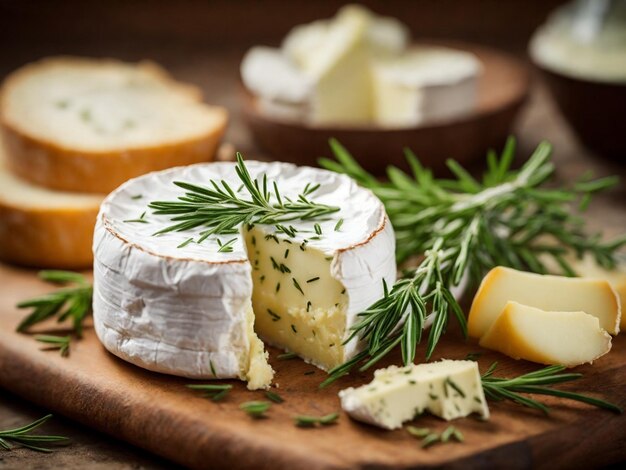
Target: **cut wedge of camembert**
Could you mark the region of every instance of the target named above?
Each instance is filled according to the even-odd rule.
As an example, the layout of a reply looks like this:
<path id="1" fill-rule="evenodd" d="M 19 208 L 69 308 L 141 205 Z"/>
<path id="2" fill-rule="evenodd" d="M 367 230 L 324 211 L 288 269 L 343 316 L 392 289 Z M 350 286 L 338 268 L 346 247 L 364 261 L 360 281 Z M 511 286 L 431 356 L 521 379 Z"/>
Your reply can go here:
<path id="1" fill-rule="evenodd" d="M 182 181 L 200 185 L 210 185 L 210 180 L 225 180 L 234 188 L 241 186 L 233 163 L 201 164 L 154 173 L 129 181 L 111 194 L 103 204 L 98 218 L 94 243 L 94 321 L 97 334 L 106 348 L 123 359 L 150 370 L 195 378 L 238 378 L 248 381 L 249 389 L 269 386 L 272 374 L 263 346 L 255 331 L 268 343 L 293 352 L 323 369 L 329 369 L 352 357 L 360 347 L 355 339 L 343 345 L 358 313 L 370 305 L 383 294 L 383 278 L 389 284 L 394 282 L 396 273 L 394 234 L 381 202 L 369 191 L 362 188 L 346 176 L 322 170 L 282 163 L 246 162 L 253 179 L 266 174 L 269 181 L 276 181 L 283 197 L 297 197 L 307 184 L 320 186 L 309 197 L 319 203 L 339 206 L 341 210 L 324 220 L 290 222 L 297 231 L 293 237 L 278 232 L 274 226 L 241 227 L 240 233 L 220 236 L 220 242 L 229 249 L 220 249 L 217 237 L 211 236 L 200 244 L 192 241 L 202 229 L 152 235 L 172 223 L 169 216 L 153 215 L 147 203 L 157 200 L 173 200 L 183 194 L 173 181 Z M 242 188 L 241 198 L 249 197 Z"/>
<path id="2" fill-rule="evenodd" d="M 544 275 L 521 271 L 503 267 L 496 267 L 485 276 L 472 303 L 468 320 L 468 332 L 471 337 L 480 338 L 486 333 L 503 310 L 508 301 L 512 301 L 544 310 L 569 312 L 582 311 L 598 318 L 601 327 L 611 334 L 617 334 L 619 330 L 621 312 L 620 299 L 606 280 L 577 278 L 549 275 Z"/>
<path id="3" fill-rule="evenodd" d="M 390 430 L 400 428 L 404 422 L 411 420 L 425 411 L 449 421 L 476 413 L 484 419 L 489 419 L 489 410 L 485 398 L 477 363 L 473 361 L 443 360 L 439 362 L 399 367 L 393 366 L 375 371 L 373 382 L 357 388 L 349 388 L 339 392 L 342 408 L 354 419 Z"/>

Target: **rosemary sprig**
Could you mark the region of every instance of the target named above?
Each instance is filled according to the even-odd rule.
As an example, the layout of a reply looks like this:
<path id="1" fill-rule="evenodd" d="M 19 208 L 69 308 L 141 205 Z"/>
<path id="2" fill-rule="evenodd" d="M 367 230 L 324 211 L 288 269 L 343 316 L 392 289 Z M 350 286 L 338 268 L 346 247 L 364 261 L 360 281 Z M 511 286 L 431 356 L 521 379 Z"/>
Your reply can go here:
<path id="1" fill-rule="evenodd" d="M 297 427 L 314 427 L 318 425 L 325 426 L 333 424 L 338 420 L 339 416 L 340 415 L 336 412 L 323 416 L 319 417 L 304 415 L 299 415 L 294 417 L 294 421 Z"/>
<path id="2" fill-rule="evenodd" d="M 241 404 L 239 408 L 245 412 L 251 417 L 255 419 L 265 418 L 265 413 L 271 408 L 271 403 L 266 401 L 249 401 Z"/>
<path id="3" fill-rule="evenodd" d="M 68 357 L 70 352 L 70 348 L 71 336 L 42 335 L 38 335 L 34 338 L 38 341 L 50 345 L 48 349 L 58 349 L 62 357 Z"/>
<path id="4" fill-rule="evenodd" d="M 575 373 L 561 373 L 566 367 L 557 365 L 551 366 L 513 378 L 495 378 L 493 374 L 497 366 L 497 362 L 492 364 L 485 374 L 481 378 L 483 388 L 486 397 L 495 401 L 509 400 L 519 404 L 539 410 L 547 414 L 550 410 L 547 406 L 533 399 L 520 394 L 530 394 L 549 395 L 585 403 L 617 413 L 622 413 L 622 409 L 618 406 L 609 402 L 584 395 L 560 390 L 548 386 L 580 379 L 583 374 Z"/>
<path id="5" fill-rule="evenodd" d="M 423 330 L 430 327 L 425 358 L 430 358 L 452 315 L 460 325 L 462 332 L 466 334 L 465 318 L 451 290 L 466 280 L 471 284 L 477 284 L 487 271 L 498 264 L 542 273 L 547 272 L 546 257 L 554 259 L 566 275 L 575 275 L 563 255 L 571 250 L 580 256 L 590 252 L 601 266 L 614 267 L 616 251 L 626 244 L 626 236 L 604 243 L 600 234 L 587 235 L 584 220 L 572 212 L 571 204 L 577 201 L 587 203 L 592 194 L 616 184 L 615 178 L 578 182 L 567 188 L 548 188 L 544 186 L 554 172 L 554 166 L 550 161 L 551 145 L 542 142 L 519 171 L 510 168 L 514 155 L 515 142 L 511 137 L 499 159 L 492 151 L 488 154 L 486 171 L 481 180 L 474 179 L 456 161 L 448 161 L 449 168 L 455 174 L 455 179 L 436 179 L 409 150 L 405 155 L 412 171 L 410 175 L 393 166 L 388 169 L 389 182 L 381 182 L 365 171 L 337 141 L 330 140 L 336 160 L 322 159 L 319 163 L 328 169 L 347 174 L 362 186 L 370 189 L 382 200 L 395 230 L 397 242 L 397 258 L 401 262 L 415 255 L 423 256 L 420 262 L 389 288 L 385 284 L 383 297 L 361 313 L 346 342 L 356 337 L 366 342 L 366 350 L 351 360 L 330 371 L 329 377 L 321 386 L 327 385 L 359 365 L 359 370 L 365 370 L 397 347 L 401 347 L 404 364 L 413 363 L 417 344 L 421 343 Z"/>
<path id="6" fill-rule="evenodd" d="M 236 173 L 250 197 L 246 199 L 239 196 L 226 181 L 209 180 L 210 186 L 206 187 L 183 182 L 174 182 L 175 185 L 185 190 L 185 194 L 174 201 L 154 201 L 148 205 L 157 215 L 171 215 L 173 224 L 155 233 L 160 234 L 174 231 L 179 232 L 201 227 L 208 227 L 199 235 L 198 244 L 211 235 L 218 234 L 231 233 L 243 224 L 267 224 L 280 225 L 291 220 L 312 220 L 339 211 L 339 207 L 325 205 L 313 202 L 307 197 L 320 186 L 308 186 L 293 200 L 280 194 L 276 181 L 269 183 L 265 174 L 261 180 L 252 178 L 245 165 L 241 154 L 237 153 Z"/>
<path id="7" fill-rule="evenodd" d="M 46 423 L 53 415 L 49 414 L 27 425 L 18 428 L 0 431 L 0 447 L 8 451 L 12 449 L 11 443 L 36 451 L 50 453 L 52 449 L 39 445 L 47 443 L 64 444 L 70 442 L 67 437 L 51 435 L 43 435 L 31 434 L 31 432 Z"/>
<path id="8" fill-rule="evenodd" d="M 229 393 L 233 386 L 229 384 L 189 384 L 185 386 L 191 389 L 205 392 L 203 397 L 209 398 L 213 401 L 219 401 L 225 397 Z"/>
<path id="9" fill-rule="evenodd" d="M 91 285 L 81 274 L 67 271 L 39 271 L 39 277 L 45 281 L 57 284 L 74 284 L 74 286 L 61 289 L 45 295 L 18 303 L 17 307 L 21 309 L 29 308 L 34 310 L 17 327 L 17 332 L 24 332 L 34 325 L 57 315 L 59 323 L 71 318 L 74 331 L 78 337 L 82 336 L 84 319 L 91 313 L 93 289 Z"/>

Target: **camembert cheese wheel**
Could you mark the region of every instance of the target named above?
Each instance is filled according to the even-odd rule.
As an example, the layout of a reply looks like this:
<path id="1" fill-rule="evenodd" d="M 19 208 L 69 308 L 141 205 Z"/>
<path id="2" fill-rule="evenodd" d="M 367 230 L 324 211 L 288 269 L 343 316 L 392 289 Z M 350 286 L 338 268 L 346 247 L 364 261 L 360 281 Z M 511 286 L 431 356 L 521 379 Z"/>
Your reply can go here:
<path id="1" fill-rule="evenodd" d="M 154 236 L 157 231 L 172 224 L 169 216 L 153 214 L 147 207 L 152 200 L 174 200 L 184 193 L 172 182 L 180 181 L 209 186 L 211 180 L 225 180 L 234 189 L 241 187 L 233 163 L 202 164 L 153 173 L 127 182 L 105 199 L 98 217 L 94 241 L 94 321 L 97 334 L 107 349 L 125 360 L 151 370 L 195 378 L 239 378 L 248 381 L 250 389 L 269 386 L 272 375 L 263 347 L 255 332 L 267 343 L 295 353 L 323 369 L 329 369 L 353 357 L 361 346 L 355 339 L 344 344 L 359 313 L 383 295 L 383 281 L 394 283 L 396 274 L 394 234 L 382 204 L 369 190 L 361 188 L 348 177 L 327 171 L 281 163 L 245 162 L 253 179 L 267 174 L 268 181 L 277 183 L 282 196 L 296 198 L 307 184 L 320 186 L 308 197 L 316 202 L 341 207 L 339 211 L 322 220 L 289 222 L 297 231 L 291 237 L 269 225 L 243 226 L 238 233 L 209 238 L 201 243 L 191 242 L 203 228 Z M 248 196 L 243 188 L 241 198 Z"/>

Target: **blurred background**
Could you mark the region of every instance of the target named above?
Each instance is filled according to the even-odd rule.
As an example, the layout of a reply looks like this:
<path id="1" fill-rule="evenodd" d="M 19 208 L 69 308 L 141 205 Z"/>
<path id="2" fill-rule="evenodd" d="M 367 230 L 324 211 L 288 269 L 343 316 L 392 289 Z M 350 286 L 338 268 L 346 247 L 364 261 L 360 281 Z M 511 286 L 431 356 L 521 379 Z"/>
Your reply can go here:
<path id="1" fill-rule="evenodd" d="M 94 57 L 113 57 L 130 61 L 150 59 L 164 65 L 176 79 L 196 84 L 204 90 L 206 103 L 227 107 L 231 116 L 224 141 L 250 158 L 272 158 L 255 143 L 243 119 L 239 68 L 243 55 L 252 46 L 261 44 L 277 46 L 293 26 L 332 16 L 345 2 L 326 0 L 307 1 L 199 0 L 132 0 L 88 1 L 84 0 L 44 1 L 0 1 L 0 77 L 29 62 L 50 55 L 67 54 Z M 547 79 L 529 59 L 528 46 L 532 34 L 553 10 L 565 2 L 555 0 L 386 0 L 360 2 L 379 14 L 395 17 L 408 25 L 415 40 L 453 40 L 488 46 L 509 54 L 528 68 L 531 78 L 530 91 L 512 125 L 511 131 L 518 139 L 518 157 L 527 157 L 539 141 L 548 140 L 553 144 L 558 180 L 571 181 L 590 169 L 598 176 L 617 174 L 623 177 L 619 188 L 595 200 L 589 215 L 594 226 L 604 228 L 609 236 L 625 230 L 626 190 L 624 184 L 626 153 L 607 157 L 595 148 L 585 147 L 556 104 L 554 91 L 548 88 Z M 31 465 L 40 468 L 96 468 L 100 465 L 113 465 L 117 468 L 174 468 L 169 464 L 155 459 L 135 449 L 60 418 L 51 431 L 72 437 L 76 444 L 51 456 L 25 452 L 19 455 L 24 469 Z M 0 429 L 6 423 L 30 421 L 44 412 L 0 390 Z M 577 108 L 578 123 L 587 120 L 590 126 L 606 114 L 602 109 L 589 109 Z M 617 122 L 623 138 L 626 133 L 626 119 Z M 616 105 L 610 97 L 599 106 Z M 18 468 L 4 465 L 0 453 L 0 468 Z M 619 86 L 623 95 L 626 83 Z"/>

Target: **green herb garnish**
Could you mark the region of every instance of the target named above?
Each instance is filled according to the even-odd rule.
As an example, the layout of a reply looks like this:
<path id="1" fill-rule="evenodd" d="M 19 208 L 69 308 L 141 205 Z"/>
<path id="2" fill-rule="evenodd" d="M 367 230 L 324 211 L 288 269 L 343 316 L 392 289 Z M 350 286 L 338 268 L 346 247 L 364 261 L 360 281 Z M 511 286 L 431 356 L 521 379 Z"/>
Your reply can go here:
<path id="1" fill-rule="evenodd" d="M 237 153 L 236 173 L 247 191 L 250 198 L 246 199 L 239 197 L 226 181 L 209 180 L 210 186 L 201 186 L 179 181 L 173 184 L 185 190 L 185 194 L 174 201 L 155 201 L 148 204 L 155 214 L 172 215 L 173 224 L 155 234 L 160 234 L 175 231 L 184 231 L 200 227 L 208 228 L 200 233 L 199 243 L 211 235 L 224 233 L 224 231 L 233 230 L 243 224 L 280 224 L 293 220 L 310 220 L 339 211 L 338 207 L 319 204 L 309 200 L 307 196 L 312 191 L 300 193 L 295 200 L 281 196 L 276 182 L 268 182 L 265 173 L 261 179 L 252 179 L 241 154 Z"/>
<path id="2" fill-rule="evenodd" d="M 314 427 L 318 425 L 322 425 L 323 426 L 333 424 L 338 420 L 339 414 L 336 412 L 320 417 L 311 416 L 305 415 L 301 415 L 294 417 L 295 424 L 300 427 Z"/>
<path id="3" fill-rule="evenodd" d="M 265 413 L 271 408 L 271 403 L 266 401 L 250 401 L 248 402 L 244 402 L 238 407 L 245 412 L 253 418 L 258 419 L 266 417 Z"/>
<path id="4" fill-rule="evenodd" d="M 53 452 L 51 448 L 43 447 L 39 444 L 65 444 L 69 443 L 69 438 L 61 436 L 49 435 L 43 435 L 31 434 L 31 432 L 46 423 L 53 415 L 49 414 L 27 425 L 18 428 L 0 431 L 0 446 L 6 450 L 13 450 L 13 444 L 33 450 L 46 453 Z"/>
<path id="5" fill-rule="evenodd" d="M 17 307 L 21 309 L 33 309 L 32 313 L 25 318 L 17 327 L 17 332 L 24 332 L 34 325 L 55 316 L 58 322 L 62 322 L 68 319 L 72 321 L 74 331 L 78 337 L 82 336 L 84 319 L 91 313 L 93 287 L 81 274 L 67 271 L 46 270 L 38 272 L 39 277 L 45 281 L 57 284 L 73 284 L 73 287 L 67 287 L 48 294 L 18 303 Z"/>
<path id="6" fill-rule="evenodd" d="M 487 170 L 481 180 L 474 179 L 456 162 L 449 160 L 448 165 L 455 179 L 436 179 L 430 170 L 424 168 L 409 150 L 406 155 L 411 175 L 393 166 L 388 169 L 389 182 L 382 182 L 366 172 L 336 140 L 330 140 L 336 160 L 322 159 L 319 164 L 328 169 L 347 174 L 364 187 L 373 191 L 384 203 L 396 234 L 397 257 L 400 262 L 423 254 L 421 261 L 392 286 L 384 285 L 384 296 L 358 315 L 359 319 L 346 342 L 358 337 L 367 343 L 367 349 L 345 363 L 331 370 L 325 385 L 344 375 L 357 365 L 361 371 L 366 370 L 397 347 L 401 347 L 403 362 L 408 365 L 413 362 L 417 345 L 421 342 L 423 330 L 430 326 L 425 357 L 430 358 L 452 315 L 466 336 L 466 320 L 451 289 L 459 286 L 464 278 L 475 286 L 489 269 L 499 265 L 542 273 L 547 272 L 545 257 L 554 259 L 566 275 L 573 275 L 574 271 L 564 258 L 565 253 L 572 251 L 581 256 L 590 252 L 598 264 L 606 268 L 614 267 L 616 251 L 626 244 L 626 236 L 607 242 L 602 242 L 600 234 L 588 235 L 583 219 L 572 212 L 571 203 L 578 201 L 588 201 L 592 194 L 610 187 L 616 183 L 616 178 L 605 178 L 593 181 L 580 181 L 566 188 L 545 187 L 555 169 L 550 160 L 551 145 L 542 142 L 520 170 L 510 169 L 514 155 L 515 141 L 509 139 L 500 158 L 490 151 L 487 160 Z M 546 237 L 554 243 L 545 243 Z"/>
<path id="7" fill-rule="evenodd" d="M 227 384 L 189 384 L 185 386 L 190 389 L 205 392 L 203 397 L 209 398 L 213 401 L 218 401 L 225 397 L 234 386 Z"/>
<path id="8" fill-rule="evenodd" d="M 38 341 L 49 345 L 49 349 L 59 350 L 62 357 L 68 357 L 70 353 L 70 346 L 71 338 L 69 335 L 65 336 L 47 335 L 38 335 L 34 337 Z"/>

